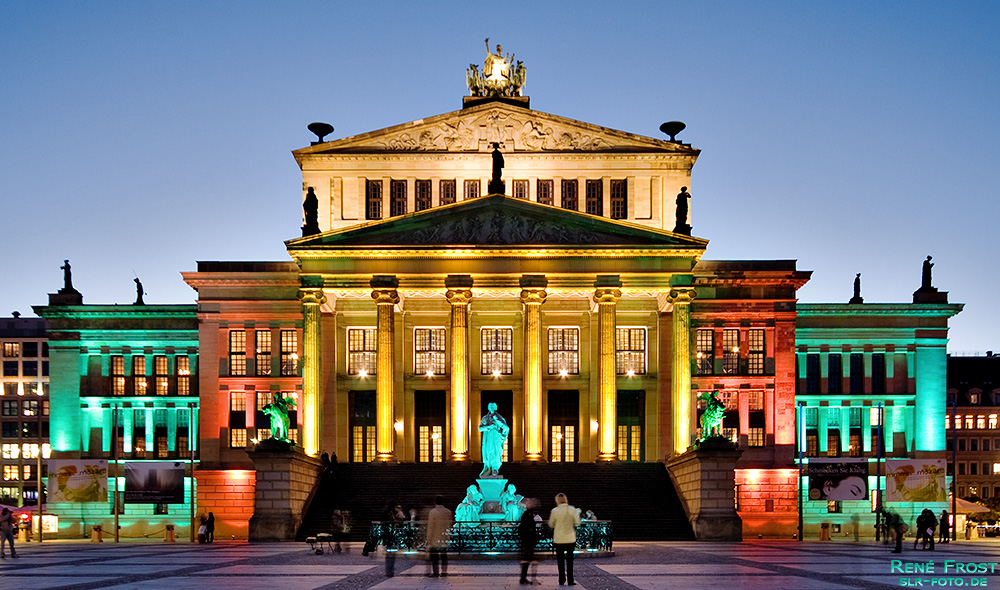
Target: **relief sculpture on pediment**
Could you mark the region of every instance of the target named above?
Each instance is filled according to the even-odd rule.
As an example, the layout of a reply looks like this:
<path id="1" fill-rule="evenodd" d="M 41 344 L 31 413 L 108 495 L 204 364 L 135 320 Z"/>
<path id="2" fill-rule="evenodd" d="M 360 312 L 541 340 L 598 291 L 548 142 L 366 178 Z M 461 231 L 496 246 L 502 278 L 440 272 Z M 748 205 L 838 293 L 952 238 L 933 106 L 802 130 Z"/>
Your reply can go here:
<path id="1" fill-rule="evenodd" d="M 549 221 L 543 222 L 533 220 L 501 211 L 495 211 L 476 216 L 464 218 L 448 224 L 437 224 L 407 232 L 405 236 L 406 243 L 442 245 L 488 245 L 505 246 L 539 244 L 552 245 L 572 245 L 595 244 L 604 242 L 603 236 L 584 233 L 563 224 Z"/>
<path id="2" fill-rule="evenodd" d="M 607 138 L 597 134 L 585 133 L 568 126 L 548 123 L 541 119 L 521 116 L 498 109 L 492 109 L 474 118 L 463 118 L 442 122 L 424 129 L 396 134 L 375 143 L 380 149 L 395 151 L 477 151 L 482 147 L 479 142 L 506 142 L 513 139 L 513 145 L 506 145 L 507 149 L 515 151 L 565 150 L 582 151 L 600 151 L 615 147 L 618 143 L 612 144 Z"/>

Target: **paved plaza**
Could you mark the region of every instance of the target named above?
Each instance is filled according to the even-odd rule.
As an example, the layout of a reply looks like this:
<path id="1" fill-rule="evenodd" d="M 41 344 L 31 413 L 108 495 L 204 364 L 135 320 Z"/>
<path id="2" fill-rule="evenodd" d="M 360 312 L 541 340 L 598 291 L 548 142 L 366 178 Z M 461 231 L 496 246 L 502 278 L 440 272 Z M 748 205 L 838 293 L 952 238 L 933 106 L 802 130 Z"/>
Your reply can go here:
<path id="1" fill-rule="evenodd" d="M 255 544 L 220 542 L 210 545 L 155 543 L 151 541 L 95 544 L 71 541 L 18 544 L 19 558 L 0 560 L 0 588 L 21 590 L 110 588 L 116 590 L 261 589 L 406 590 L 518 588 L 518 563 L 512 559 L 452 558 L 448 578 L 427 578 L 428 563 L 418 556 L 400 556 L 395 562 L 395 577 L 387 578 L 383 556 L 361 556 L 359 544 L 351 544 L 349 554 L 311 554 L 305 544 Z M 583 590 L 688 589 L 788 589 L 936 587 L 1000 588 L 1000 542 L 990 539 L 941 545 L 934 551 L 912 551 L 912 540 L 902 555 L 891 554 L 885 546 L 872 543 L 835 542 L 753 541 L 740 544 L 676 543 L 616 543 L 614 558 L 576 559 L 576 585 Z M 544 556 L 537 572 L 541 587 L 557 587 L 556 566 L 552 556 Z M 926 562 L 933 561 L 933 571 L 909 573 Z"/>

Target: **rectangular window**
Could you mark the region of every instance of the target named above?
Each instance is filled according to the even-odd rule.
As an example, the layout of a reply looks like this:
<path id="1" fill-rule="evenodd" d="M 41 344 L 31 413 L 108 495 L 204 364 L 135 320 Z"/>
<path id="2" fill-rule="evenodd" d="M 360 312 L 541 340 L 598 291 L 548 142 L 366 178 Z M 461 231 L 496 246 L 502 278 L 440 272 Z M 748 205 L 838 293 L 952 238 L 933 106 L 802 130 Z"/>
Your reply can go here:
<path id="1" fill-rule="evenodd" d="M 134 382 L 134 395 L 145 395 L 147 391 L 146 368 L 146 360 L 144 356 L 132 356 L 132 374 Z"/>
<path id="2" fill-rule="evenodd" d="M 529 180 L 513 180 L 513 196 L 516 198 L 527 200 L 529 199 L 528 191 L 529 189 Z"/>
<path id="3" fill-rule="evenodd" d="M 0 406 L 1 410 L 0 411 L 0 415 L 5 416 L 18 416 L 18 400 L 4 400 Z"/>
<path id="4" fill-rule="evenodd" d="M 610 180 L 610 195 L 611 219 L 627 219 L 627 181 L 623 179 L 619 180 Z"/>
<path id="5" fill-rule="evenodd" d="M 563 179 L 561 182 L 561 202 L 560 206 L 565 209 L 569 209 L 575 211 L 579 209 L 578 204 L 578 181 L 575 179 Z"/>
<path id="6" fill-rule="evenodd" d="M 22 361 L 22 376 L 29 376 L 33 377 L 38 376 L 38 361 Z"/>
<path id="7" fill-rule="evenodd" d="M 863 354 L 853 353 L 850 356 L 850 393 L 855 394 L 864 393 L 864 369 Z"/>
<path id="8" fill-rule="evenodd" d="M 297 334 L 297 330 L 281 330 L 280 334 L 281 376 L 296 376 L 298 371 Z"/>
<path id="9" fill-rule="evenodd" d="M 24 357 L 33 358 L 38 356 L 38 342 L 24 342 L 22 346 L 22 356 Z"/>
<path id="10" fill-rule="evenodd" d="M 840 446 L 841 436 L 839 430 L 828 430 L 827 443 L 827 448 L 826 457 L 841 457 L 841 452 Z"/>
<path id="11" fill-rule="evenodd" d="M 4 382 L 3 385 L 2 395 L 9 396 L 16 396 L 18 392 L 18 383 L 14 382 Z"/>
<path id="12" fill-rule="evenodd" d="M 17 342 L 3 342 L 3 357 L 8 358 L 14 358 L 20 356 L 20 344 Z"/>
<path id="13" fill-rule="evenodd" d="M 978 452 L 979 449 L 978 440 L 979 439 L 973 438 L 969 440 L 969 451 L 974 452 Z"/>
<path id="14" fill-rule="evenodd" d="M 19 361 L 3 361 L 3 376 L 8 377 L 15 377 L 19 376 Z"/>
<path id="15" fill-rule="evenodd" d="M 443 427 L 439 425 L 433 425 L 429 426 L 423 425 L 418 427 L 418 461 L 423 463 L 430 462 L 443 462 Z"/>
<path id="16" fill-rule="evenodd" d="M 997 429 L 998 425 L 998 414 L 990 414 L 988 417 L 988 427 L 991 429 Z"/>
<path id="17" fill-rule="evenodd" d="M 750 375 L 763 375 L 765 371 L 765 357 L 766 353 L 765 344 L 765 329 L 749 329 L 747 335 L 748 339 L 747 344 L 747 373 Z"/>
<path id="18" fill-rule="evenodd" d="M 390 216 L 402 215 L 406 213 L 407 205 L 407 188 L 406 181 L 394 179 L 390 181 Z"/>
<path id="19" fill-rule="evenodd" d="M 573 327 L 569 328 L 548 328 L 548 374 L 564 376 L 571 374 L 579 374 L 579 328 Z"/>
<path id="20" fill-rule="evenodd" d="M 603 216 L 603 180 L 592 180 L 588 179 L 586 182 L 586 213 L 598 216 Z"/>
<path id="21" fill-rule="evenodd" d="M 39 400 L 35 399 L 25 399 L 22 403 L 22 416 L 33 417 L 38 416 L 40 411 L 40 407 Z"/>
<path id="22" fill-rule="evenodd" d="M 695 354 L 697 363 L 696 375 L 709 375 L 713 374 L 714 368 L 714 329 L 698 329 L 696 333 L 696 350 Z"/>
<path id="23" fill-rule="evenodd" d="M 0 446 L 0 458 L 5 459 L 17 459 L 19 454 L 19 446 L 15 443 L 5 443 Z"/>
<path id="24" fill-rule="evenodd" d="M 986 427 L 986 417 L 981 415 L 977 417 L 977 423 L 976 428 L 979 429 L 985 429 Z"/>
<path id="25" fill-rule="evenodd" d="M 442 180 L 439 182 L 440 196 L 439 195 L 440 205 L 445 205 L 455 203 L 457 191 L 456 184 L 457 184 L 456 180 L 453 179 L 449 180 Z"/>
<path id="26" fill-rule="evenodd" d="M 545 180 L 540 179 L 536 181 L 536 199 L 538 203 L 548 205 L 553 205 L 554 185 L 554 181 L 550 179 Z"/>
<path id="27" fill-rule="evenodd" d="M 382 180 L 372 180 L 366 179 L 366 195 L 365 220 L 378 220 L 382 218 Z"/>
<path id="28" fill-rule="evenodd" d="M 168 395 L 169 391 L 168 364 L 168 360 L 166 356 L 159 355 L 154 357 L 155 394 L 159 396 L 162 395 Z"/>
<path id="29" fill-rule="evenodd" d="M 242 376 L 246 375 L 246 332 L 243 330 L 231 330 L 229 333 L 229 376 Z"/>
<path id="30" fill-rule="evenodd" d="M 20 474 L 19 469 L 17 465 L 3 465 L 3 481 L 18 481 L 20 478 Z"/>
<path id="31" fill-rule="evenodd" d="M 969 463 L 969 475 L 978 475 L 978 465 L 976 462 L 973 462 Z"/>
<path id="32" fill-rule="evenodd" d="M 432 204 L 432 187 L 431 180 L 415 180 L 415 211 L 422 211 L 431 208 Z"/>
<path id="33" fill-rule="evenodd" d="M 747 443 L 749 447 L 761 447 L 765 446 L 765 429 L 761 427 L 750 427 L 748 430 L 748 434 Z"/>
<path id="34" fill-rule="evenodd" d="M 416 374 L 439 375 L 445 374 L 445 328 L 416 328 L 414 334 L 414 370 Z"/>
<path id="35" fill-rule="evenodd" d="M 871 393 L 876 394 L 885 394 L 886 368 L 885 353 L 874 353 L 871 358 L 872 362 L 871 373 Z"/>
<path id="36" fill-rule="evenodd" d="M 229 417 L 230 439 L 230 448 L 245 448 L 247 444 L 246 411 L 246 392 L 241 390 L 230 392 L 230 412 Z"/>
<path id="37" fill-rule="evenodd" d="M 245 448 L 247 445 L 247 428 L 230 428 L 230 448 L 237 449 Z"/>
<path id="38" fill-rule="evenodd" d="M 764 392 L 759 390 L 752 390 L 747 392 L 748 402 L 748 411 L 764 411 Z"/>
<path id="39" fill-rule="evenodd" d="M 464 181 L 464 200 L 474 199 L 479 197 L 481 193 L 480 190 L 480 179 L 468 179 Z"/>
<path id="40" fill-rule="evenodd" d="M 965 418 L 965 428 L 968 429 L 974 429 L 974 424 L 975 416 L 971 415 L 966 415 Z"/>
<path id="41" fill-rule="evenodd" d="M 496 376 L 512 374 L 512 328 L 488 328 L 484 327 L 481 331 L 481 375 L 492 374 Z"/>
<path id="42" fill-rule="evenodd" d="M 550 429 L 551 453 L 550 462 L 575 462 L 575 426 L 571 425 L 554 425 Z"/>
<path id="43" fill-rule="evenodd" d="M 364 376 L 376 374 L 377 332 L 377 328 L 348 328 L 348 374 Z"/>
<path id="44" fill-rule="evenodd" d="M 724 375 L 736 375 L 739 371 L 739 329 L 727 329 L 723 331 L 723 364 L 722 369 Z"/>
<path id="45" fill-rule="evenodd" d="M 272 351 L 271 332 L 268 330 L 257 330 L 255 333 L 255 371 L 257 376 L 267 376 L 271 374 L 271 365 Z"/>
<path id="46" fill-rule="evenodd" d="M 126 381 L 125 376 L 125 369 L 124 356 L 116 355 L 110 358 L 110 370 L 112 377 L 112 391 L 113 395 L 125 395 Z"/>
<path id="47" fill-rule="evenodd" d="M 616 327 L 616 374 L 629 376 L 646 373 L 646 328 Z"/>
<path id="48" fill-rule="evenodd" d="M 185 396 L 190 394 L 190 388 L 189 384 L 190 374 L 190 360 L 188 356 L 179 356 L 175 358 L 177 378 L 177 395 Z"/>
<path id="49" fill-rule="evenodd" d="M 827 501 L 827 513 L 841 513 L 841 505 L 840 501 Z"/>
<path id="50" fill-rule="evenodd" d="M 820 358 L 819 354 L 807 354 L 806 361 L 806 394 L 816 394 L 820 393 Z"/>
<path id="51" fill-rule="evenodd" d="M 838 394 L 842 393 L 843 370 L 842 365 L 842 356 L 839 354 L 830 354 L 828 357 L 828 372 L 827 391 L 831 394 Z"/>

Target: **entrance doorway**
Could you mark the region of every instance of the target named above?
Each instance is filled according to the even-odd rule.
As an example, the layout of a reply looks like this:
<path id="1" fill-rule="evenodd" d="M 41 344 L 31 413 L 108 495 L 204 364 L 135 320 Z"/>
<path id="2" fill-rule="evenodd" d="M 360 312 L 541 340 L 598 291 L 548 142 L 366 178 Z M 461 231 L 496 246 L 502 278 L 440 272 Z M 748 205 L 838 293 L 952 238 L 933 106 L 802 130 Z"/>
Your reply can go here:
<path id="1" fill-rule="evenodd" d="M 363 390 L 357 391 L 353 390 L 348 392 L 349 402 L 349 416 L 351 437 L 350 444 L 350 462 L 370 462 L 375 459 L 376 437 L 376 390 Z"/>
<path id="2" fill-rule="evenodd" d="M 579 390 L 549 390 L 548 395 L 548 410 L 550 462 L 577 462 L 577 440 L 579 416 Z"/>
<path id="3" fill-rule="evenodd" d="M 445 429 L 446 423 L 446 392 L 442 390 L 414 391 L 415 424 L 417 440 L 416 445 L 417 449 L 416 460 L 422 463 L 443 462 L 446 445 Z"/>
<path id="4" fill-rule="evenodd" d="M 643 432 L 645 391 L 641 390 L 618 390 L 617 395 L 617 457 L 620 462 L 642 462 L 644 458 Z"/>

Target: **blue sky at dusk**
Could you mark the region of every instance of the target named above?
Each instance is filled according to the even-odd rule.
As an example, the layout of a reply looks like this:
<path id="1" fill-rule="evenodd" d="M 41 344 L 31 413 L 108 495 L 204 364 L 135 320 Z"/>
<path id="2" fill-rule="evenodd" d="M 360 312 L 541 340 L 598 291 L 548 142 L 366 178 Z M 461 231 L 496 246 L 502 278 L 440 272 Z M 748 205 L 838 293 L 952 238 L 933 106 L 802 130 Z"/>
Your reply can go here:
<path id="1" fill-rule="evenodd" d="M 691 179 L 693 235 L 709 239 L 708 259 L 797 259 L 799 268 L 815 272 L 798 297 L 805 302 L 846 302 L 851 297 L 854 274 L 861 271 L 865 302 L 909 302 L 920 283 L 921 261 L 934 255 L 934 284 L 967 308 L 951 321 L 952 351 L 1000 350 L 999 314 L 1000 126 L 998 100 L 1000 2 L 655 2 L 255 3 L 249 2 L 0 2 L 0 230 L 6 250 L 0 261 L 0 316 L 17 310 L 26 315 L 62 285 L 62 259 L 69 258 L 86 303 L 130 303 L 134 297 L 133 270 L 143 279 L 149 303 L 191 303 L 196 295 L 180 278 L 200 260 L 288 260 L 282 241 L 299 236 L 301 176 L 290 151 L 310 144 L 309 122 L 327 121 L 336 127 L 331 140 L 459 109 L 469 63 L 483 63 L 486 36 L 525 63 L 532 109 L 658 138 L 660 122 L 680 119 L 689 127 L 677 137 L 703 150 Z"/>

